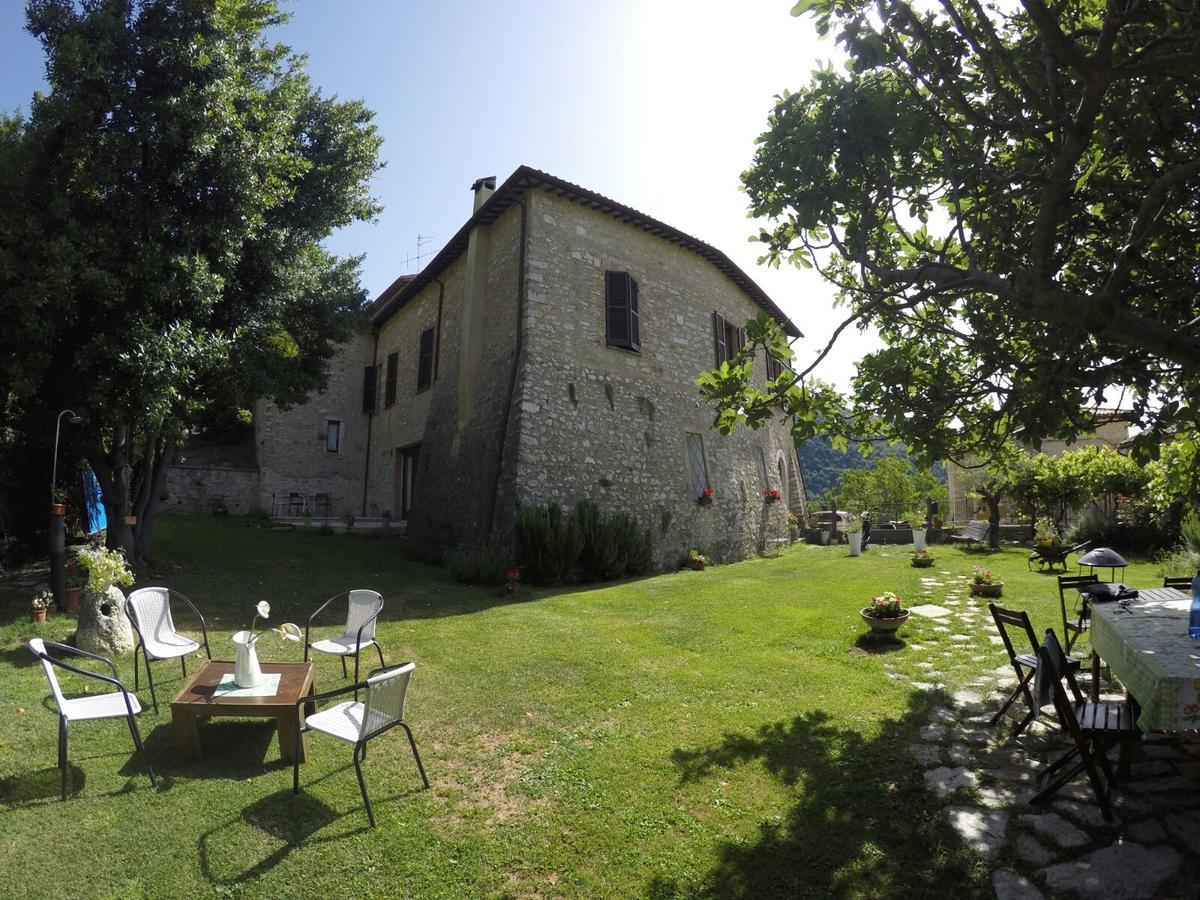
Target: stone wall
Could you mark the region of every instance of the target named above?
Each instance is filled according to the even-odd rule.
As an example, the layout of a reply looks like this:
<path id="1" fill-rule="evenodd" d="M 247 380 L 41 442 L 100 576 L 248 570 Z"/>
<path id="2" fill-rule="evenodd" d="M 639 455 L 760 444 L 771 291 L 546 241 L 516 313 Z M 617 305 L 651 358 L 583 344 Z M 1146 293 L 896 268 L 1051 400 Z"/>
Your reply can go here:
<path id="1" fill-rule="evenodd" d="M 439 297 L 442 306 L 437 375 L 431 390 L 415 394 L 415 357 L 410 382 L 399 392 L 397 404 L 388 410 L 381 405 L 372 442 L 370 495 L 375 503 L 389 502 L 398 507 L 396 467 L 398 448 L 420 442 L 413 520 L 430 519 L 453 526 L 459 539 L 483 541 L 492 535 L 496 508 L 501 508 L 511 477 L 501 477 L 501 468 L 509 457 L 502 436 L 513 427 L 508 413 L 513 362 L 517 344 L 517 305 L 522 209 L 515 205 L 493 223 L 477 229 L 475 272 L 469 272 L 470 253 L 465 253 L 430 284 L 380 327 L 380 360 L 385 359 L 385 347 L 416 348 L 421 330 L 435 322 Z M 470 294 L 473 322 L 481 339 L 473 352 L 464 345 L 464 319 Z M 498 526 L 502 537 L 506 535 L 504 524 Z"/>
<path id="2" fill-rule="evenodd" d="M 370 417 L 362 411 L 364 366 L 371 365 L 374 342 L 373 335 L 361 334 L 342 346 L 331 360 L 327 389 L 307 402 L 285 410 L 267 401 L 257 403 L 254 412 L 257 456 L 260 468 L 259 505 L 267 513 L 286 515 L 290 495 L 294 493 L 301 498 L 311 498 L 320 492 L 328 495 L 332 514 L 337 518 L 349 513 L 359 516 L 370 514 L 363 497 L 364 474 Z M 328 420 L 341 421 L 341 443 L 336 453 L 327 450 L 326 429 Z"/>
<path id="3" fill-rule="evenodd" d="M 779 422 L 757 432 L 741 429 L 728 437 L 711 430 L 711 413 L 697 407 L 696 375 L 715 365 L 713 311 L 738 324 L 754 316 L 759 308 L 709 262 L 682 248 L 597 212 L 542 191 L 530 192 L 527 308 L 523 319 L 527 345 L 519 382 L 519 448 L 516 477 L 517 499 L 522 503 L 596 501 L 602 509 L 631 512 L 653 531 L 658 565 L 671 568 L 694 546 L 720 560 L 739 559 L 787 538 L 787 507 L 803 514 L 805 504 L 786 423 Z M 639 282 L 641 352 L 605 346 L 604 271 L 627 271 Z M 701 436 L 713 503 L 697 504 L 689 483 L 687 433 Z M 762 494 L 766 488 L 780 489 L 787 503 L 766 505 Z M 786 483 L 778 475 L 781 460 Z"/>
<path id="4" fill-rule="evenodd" d="M 258 468 L 175 465 L 167 469 L 167 498 L 161 501 L 162 511 L 190 514 L 209 514 L 222 507 L 231 515 L 247 515 L 261 512 Z"/>

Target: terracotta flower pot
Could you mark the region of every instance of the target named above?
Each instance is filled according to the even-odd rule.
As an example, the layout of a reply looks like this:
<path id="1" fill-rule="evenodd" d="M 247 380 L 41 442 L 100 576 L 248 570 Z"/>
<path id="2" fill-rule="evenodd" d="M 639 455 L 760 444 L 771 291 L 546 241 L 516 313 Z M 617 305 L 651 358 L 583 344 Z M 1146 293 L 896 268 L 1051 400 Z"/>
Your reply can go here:
<path id="1" fill-rule="evenodd" d="M 66 611 L 71 612 L 77 612 L 79 608 L 81 595 L 82 591 L 82 587 L 66 587 L 65 592 Z"/>
<path id="2" fill-rule="evenodd" d="M 885 634 L 895 633 L 905 622 L 910 614 L 910 610 L 903 610 L 899 616 L 891 618 L 874 618 L 868 614 L 868 608 L 863 608 L 860 612 L 860 616 L 871 628 L 874 633 Z"/>
<path id="3" fill-rule="evenodd" d="M 981 584 L 972 583 L 970 587 L 971 595 L 990 598 L 997 598 L 1002 595 L 1003 583 Z"/>
<path id="4" fill-rule="evenodd" d="M 65 515 L 65 503 L 52 502 L 51 507 L 51 515 L 60 517 Z"/>
<path id="5" fill-rule="evenodd" d="M 30 609 L 30 621 L 37 624 L 44 624 L 47 620 L 48 609 L 38 609 L 36 610 Z"/>

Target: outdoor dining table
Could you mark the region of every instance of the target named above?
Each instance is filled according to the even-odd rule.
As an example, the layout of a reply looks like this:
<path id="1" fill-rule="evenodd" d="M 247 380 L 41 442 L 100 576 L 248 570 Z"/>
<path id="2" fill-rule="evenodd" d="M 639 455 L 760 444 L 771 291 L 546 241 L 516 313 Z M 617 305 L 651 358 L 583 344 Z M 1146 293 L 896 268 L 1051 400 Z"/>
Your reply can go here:
<path id="1" fill-rule="evenodd" d="M 1124 606 L 1111 602 L 1091 604 L 1091 639 L 1094 652 L 1093 659 L 1092 700 L 1097 700 L 1099 662 L 1101 657 L 1135 703 L 1136 721 L 1142 731 L 1187 731 L 1200 729 L 1200 642 L 1194 641 L 1187 635 L 1191 596 L 1173 588 L 1140 589 L 1137 597 Z"/>

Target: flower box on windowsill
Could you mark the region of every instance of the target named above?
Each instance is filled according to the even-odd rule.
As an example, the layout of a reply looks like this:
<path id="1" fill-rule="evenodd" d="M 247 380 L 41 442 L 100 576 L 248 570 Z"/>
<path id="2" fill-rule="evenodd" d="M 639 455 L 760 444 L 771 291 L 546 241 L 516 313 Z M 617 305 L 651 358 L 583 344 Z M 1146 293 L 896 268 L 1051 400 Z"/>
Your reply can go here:
<path id="1" fill-rule="evenodd" d="M 696 499 L 697 503 L 702 506 L 707 506 L 712 504 L 713 500 L 713 489 L 710 487 L 706 487 L 703 491 Z"/>

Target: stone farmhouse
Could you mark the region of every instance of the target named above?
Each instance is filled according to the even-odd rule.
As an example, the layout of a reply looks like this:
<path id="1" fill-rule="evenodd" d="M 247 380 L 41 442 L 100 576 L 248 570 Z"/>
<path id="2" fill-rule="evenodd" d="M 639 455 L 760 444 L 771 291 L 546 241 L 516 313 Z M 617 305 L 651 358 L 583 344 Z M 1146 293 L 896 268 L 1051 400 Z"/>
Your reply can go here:
<path id="1" fill-rule="evenodd" d="M 659 566 L 673 567 L 691 546 L 722 560 L 741 558 L 787 539 L 787 510 L 805 514 L 805 494 L 786 422 L 723 437 L 710 428 L 711 413 L 697 406 L 696 375 L 732 355 L 742 339 L 738 325 L 765 309 L 793 338 L 800 332 L 754 281 L 718 250 L 634 209 L 535 169 L 520 167 L 497 189 L 495 177 L 474 182 L 474 213 L 419 274 L 399 277 L 372 305 L 368 328 L 335 357 L 327 390 L 302 406 L 284 410 L 263 402 L 255 411 L 258 506 L 278 516 L 393 517 L 396 522 L 430 520 L 450 526 L 462 541 L 512 541 L 518 505 L 593 499 L 603 510 L 633 513 L 652 532 Z M 766 490 L 778 490 L 782 502 L 767 503 Z M 756 377 L 765 379 L 766 363 L 756 366 Z"/>

